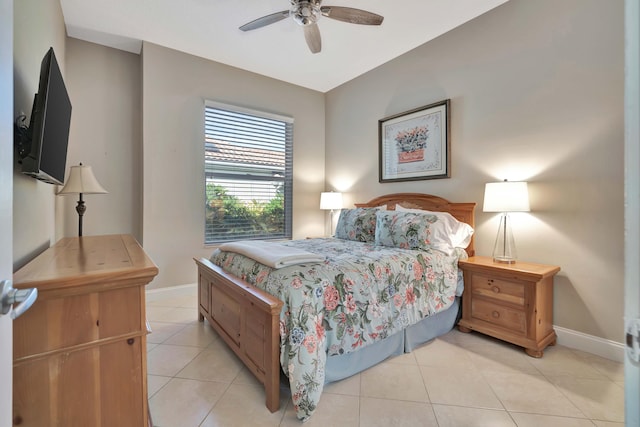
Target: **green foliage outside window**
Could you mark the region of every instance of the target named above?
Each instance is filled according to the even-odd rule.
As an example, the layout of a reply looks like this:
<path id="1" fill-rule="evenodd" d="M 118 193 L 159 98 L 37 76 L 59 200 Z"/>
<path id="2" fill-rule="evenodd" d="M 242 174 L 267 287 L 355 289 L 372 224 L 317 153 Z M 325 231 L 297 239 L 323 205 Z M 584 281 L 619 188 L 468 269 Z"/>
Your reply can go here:
<path id="1" fill-rule="evenodd" d="M 276 194 L 269 202 L 249 201 L 244 201 L 229 193 L 225 187 L 210 183 L 206 187 L 206 242 L 210 243 L 215 241 L 238 240 L 245 238 L 269 238 L 285 236 L 284 217 L 284 184 L 276 185 Z"/>

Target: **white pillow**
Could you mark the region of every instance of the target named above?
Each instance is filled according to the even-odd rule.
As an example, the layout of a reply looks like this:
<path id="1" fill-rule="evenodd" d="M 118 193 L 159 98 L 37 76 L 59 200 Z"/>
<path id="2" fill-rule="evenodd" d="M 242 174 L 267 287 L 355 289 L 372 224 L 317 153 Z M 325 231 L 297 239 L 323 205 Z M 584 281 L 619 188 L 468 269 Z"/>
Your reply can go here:
<path id="1" fill-rule="evenodd" d="M 408 212 L 429 214 L 434 215 L 438 218 L 437 222 L 431 225 L 432 236 L 432 246 L 437 249 L 449 255 L 453 253 L 455 248 L 466 248 L 470 243 L 474 230 L 470 225 L 460 221 L 447 212 L 440 212 L 417 209 L 405 208 L 397 204 L 395 210 L 401 212 Z"/>

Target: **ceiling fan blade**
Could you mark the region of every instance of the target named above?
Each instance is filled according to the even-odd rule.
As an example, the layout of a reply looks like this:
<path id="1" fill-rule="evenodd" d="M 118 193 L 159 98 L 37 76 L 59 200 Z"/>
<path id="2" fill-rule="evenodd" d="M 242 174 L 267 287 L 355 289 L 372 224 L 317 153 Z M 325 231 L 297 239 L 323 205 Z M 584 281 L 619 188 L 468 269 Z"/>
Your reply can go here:
<path id="1" fill-rule="evenodd" d="M 355 24 L 370 25 L 381 25 L 384 19 L 383 16 L 370 12 L 364 10 L 346 7 L 332 6 L 322 6 L 320 9 L 323 16 L 341 21 Z"/>
<path id="2" fill-rule="evenodd" d="M 319 29 L 317 24 L 315 23 L 308 25 L 304 26 L 304 33 L 306 41 L 312 53 L 319 53 L 321 50 L 321 37 Z"/>
<path id="3" fill-rule="evenodd" d="M 264 16 L 241 26 L 239 29 L 243 31 L 248 31 L 260 28 L 270 24 L 272 24 L 289 17 L 290 10 L 283 11 Z"/>

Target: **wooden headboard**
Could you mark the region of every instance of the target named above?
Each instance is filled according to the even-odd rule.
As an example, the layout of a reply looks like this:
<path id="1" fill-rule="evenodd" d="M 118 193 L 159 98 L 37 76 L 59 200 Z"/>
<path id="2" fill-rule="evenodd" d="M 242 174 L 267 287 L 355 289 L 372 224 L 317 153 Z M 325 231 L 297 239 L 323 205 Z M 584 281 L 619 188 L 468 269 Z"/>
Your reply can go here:
<path id="1" fill-rule="evenodd" d="M 365 203 L 356 203 L 355 207 L 372 207 L 385 206 L 389 210 L 395 210 L 395 206 L 399 205 L 406 208 L 410 208 L 441 212 L 447 212 L 460 221 L 468 224 L 475 229 L 475 218 L 474 213 L 476 202 L 464 203 L 454 203 L 440 197 L 428 194 L 414 193 L 396 193 L 377 197 Z M 475 252 L 474 245 L 474 236 L 471 241 L 465 252 L 470 256 L 474 256 Z"/>

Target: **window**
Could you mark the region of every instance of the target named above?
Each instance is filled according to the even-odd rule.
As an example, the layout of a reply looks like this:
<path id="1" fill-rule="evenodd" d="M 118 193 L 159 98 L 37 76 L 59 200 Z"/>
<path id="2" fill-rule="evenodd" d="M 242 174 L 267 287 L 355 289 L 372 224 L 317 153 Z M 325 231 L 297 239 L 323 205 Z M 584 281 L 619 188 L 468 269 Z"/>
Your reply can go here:
<path id="1" fill-rule="evenodd" d="M 272 239 L 291 238 L 292 198 L 292 165 L 293 119 L 225 105 L 207 102 L 205 108 L 205 244 L 244 239 Z"/>

